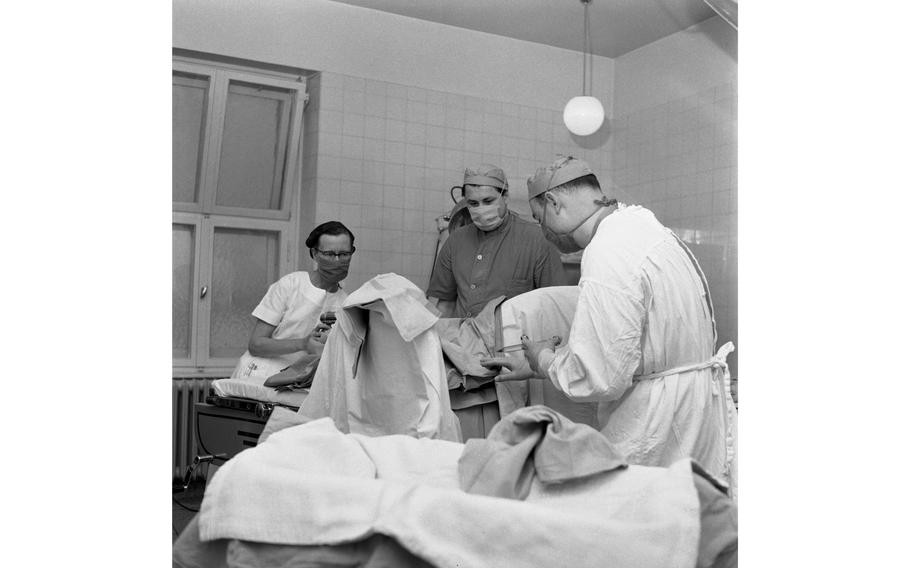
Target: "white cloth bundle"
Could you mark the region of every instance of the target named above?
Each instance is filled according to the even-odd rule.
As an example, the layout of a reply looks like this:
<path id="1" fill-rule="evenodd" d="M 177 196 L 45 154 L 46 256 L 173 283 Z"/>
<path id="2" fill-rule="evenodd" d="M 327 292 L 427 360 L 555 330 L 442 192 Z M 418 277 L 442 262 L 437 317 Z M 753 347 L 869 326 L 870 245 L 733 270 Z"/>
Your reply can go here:
<path id="1" fill-rule="evenodd" d="M 545 339 L 557 335 L 567 342 L 580 290 L 575 286 L 553 286 L 534 290 L 514 297 L 504 302 L 501 307 L 502 339 L 504 347 L 521 344 L 521 335 L 527 335 L 532 341 Z M 548 381 L 538 380 L 529 380 L 520 382 L 505 382 L 497 384 L 501 415 L 506 416 L 518 408 L 529 405 L 547 405 L 573 421 L 597 428 L 597 404 L 589 402 L 574 402 Z M 524 358 L 524 351 L 516 350 L 505 354 L 510 357 Z"/>
<path id="2" fill-rule="evenodd" d="M 468 494 L 459 489 L 456 466 L 464 446 L 458 443 L 401 436 L 371 437 L 338 432 L 330 420 L 322 419 L 276 432 L 259 446 L 246 450 L 221 467 L 208 486 L 199 517 L 199 537 L 203 541 L 225 538 L 277 544 L 333 544 L 358 540 L 375 533 L 389 535 L 414 554 L 441 568 L 501 567 L 532 568 L 543 566 L 664 568 L 695 566 L 699 536 L 699 505 L 689 459 L 665 468 L 635 466 L 560 484 L 533 484 L 525 501 Z"/>
<path id="3" fill-rule="evenodd" d="M 300 407 L 299 413 L 310 420 L 330 416 L 341 431 L 375 436 L 397 434 L 461 441 L 457 419 L 451 409 L 439 337 L 433 327 L 439 316 L 429 306 L 421 290 L 403 277 L 390 273 L 377 276 L 349 295 L 336 315 L 337 321 L 328 338 L 308 396 Z"/>

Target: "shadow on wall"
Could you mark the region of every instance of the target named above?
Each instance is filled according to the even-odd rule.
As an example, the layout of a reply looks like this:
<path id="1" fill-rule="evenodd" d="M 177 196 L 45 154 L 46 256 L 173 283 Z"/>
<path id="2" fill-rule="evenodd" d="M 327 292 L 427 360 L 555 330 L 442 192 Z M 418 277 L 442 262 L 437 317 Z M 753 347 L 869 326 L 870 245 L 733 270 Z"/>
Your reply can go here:
<path id="1" fill-rule="evenodd" d="M 610 127 L 610 119 L 606 118 L 600 129 L 596 132 L 587 136 L 580 136 L 570 133 L 571 140 L 580 147 L 587 150 L 593 150 L 604 149 L 612 131 Z"/>

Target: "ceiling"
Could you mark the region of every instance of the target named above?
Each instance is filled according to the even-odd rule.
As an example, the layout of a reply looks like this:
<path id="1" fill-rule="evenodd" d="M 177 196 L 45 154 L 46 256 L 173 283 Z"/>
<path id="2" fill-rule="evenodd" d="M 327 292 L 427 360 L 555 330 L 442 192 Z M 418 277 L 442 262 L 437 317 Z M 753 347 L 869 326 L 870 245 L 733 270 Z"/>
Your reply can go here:
<path id="1" fill-rule="evenodd" d="M 334 0 L 342 3 L 439 23 L 576 51 L 582 51 L 584 7 L 580 0 Z M 702 0 L 592 0 L 589 9 L 591 43 L 594 54 L 610 58 L 615 58 L 712 17 L 716 13 Z"/>

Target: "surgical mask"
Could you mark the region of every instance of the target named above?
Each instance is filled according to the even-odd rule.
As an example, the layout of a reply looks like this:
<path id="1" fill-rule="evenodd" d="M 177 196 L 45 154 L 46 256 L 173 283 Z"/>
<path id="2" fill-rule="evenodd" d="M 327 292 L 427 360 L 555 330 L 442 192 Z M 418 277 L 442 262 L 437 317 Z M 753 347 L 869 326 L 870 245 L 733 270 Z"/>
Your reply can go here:
<path id="1" fill-rule="evenodd" d="M 545 204 L 544 209 L 543 218 L 541 222 L 541 228 L 546 239 L 550 242 L 555 245 L 560 252 L 566 254 L 570 254 L 582 250 L 582 247 L 577 244 L 572 236 L 572 231 L 566 234 L 556 234 L 553 230 L 546 226 L 547 204 Z"/>
<path id="2" fill-rule="evenodd" d="M 317 271 L 322 281 L 330 285 L 334 285 L 340 282 L 347 276 L 350 263 L 350 258 L 344 259 L 335 259 L 329 260 L 316 253 L 315 258 L 317 265 Z"/>
<path id="3" fill-rule="evenodd" d="M 550 242 L 555 245 L 560 252 L 565 254 L 569 254 L 580 251 L 583 247 L 579 246 L 571 236 L 572 235 L 560 235 L 555 233 L 547 227 L 543 227 L 543 232 L 546 239 Z"/>
<path id="4" fill-rule="evenodd" d="M 476 227 L 482 231 L 492 231 L 502 224 L 506 207 L 501 197 L 494 203 L 487 205 L 481 205 L 477 207 L 468 207 L 471 218 Z"/>
<path id="5" fill-rule="evenodd" d="M 600 206 L 594 212 L 579 223 L 571 230 L 564 234 L 559 234 L 546 227 L 547 203 L 544 204 L 544 209 L 541 227 L 545 238 L 556 246 L 561 253 L 570 254 L 581 250 L 585 247 L 578 246 L 571 234 L 589 219 L 598 213 L 601 207 L 610 207 L 618 204 L 617 199 L 607 199 L 604 197 L 600 199 L 594 200 L 594 204 Z"/>

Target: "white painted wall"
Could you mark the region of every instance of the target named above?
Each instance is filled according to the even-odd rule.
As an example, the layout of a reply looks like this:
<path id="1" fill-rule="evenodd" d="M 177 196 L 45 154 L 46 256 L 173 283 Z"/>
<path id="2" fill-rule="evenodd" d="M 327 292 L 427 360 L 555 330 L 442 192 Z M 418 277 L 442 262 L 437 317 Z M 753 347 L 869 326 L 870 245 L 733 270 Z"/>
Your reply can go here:
<path id="1" fill-rule="evenodd" d="M 735 82 L 737 71 L 737 32 L 719 17 L 714 17 L 699 24 L 628 53 L 614 60 L 614 83 L 613 116 L 626 115 L 638 110 L 696 94 L 719 84 Z"/>
<path id="2" fill-rule="evenodd" d="M 561 109 L 571 97 L 580 94 L 582 67 L 580 53 L 324 0 L 173 0 L 173 41 L 174 47 L 340 74 L 542 108 Z M 595 56 L 594 93 L 603 103 L 608 117 L 612 116 L 613 60 Z"/>

